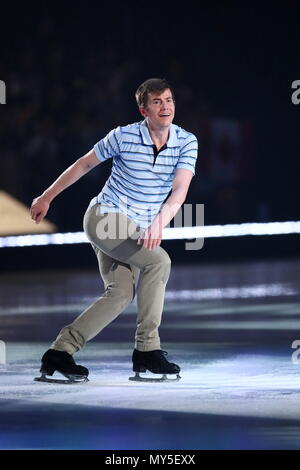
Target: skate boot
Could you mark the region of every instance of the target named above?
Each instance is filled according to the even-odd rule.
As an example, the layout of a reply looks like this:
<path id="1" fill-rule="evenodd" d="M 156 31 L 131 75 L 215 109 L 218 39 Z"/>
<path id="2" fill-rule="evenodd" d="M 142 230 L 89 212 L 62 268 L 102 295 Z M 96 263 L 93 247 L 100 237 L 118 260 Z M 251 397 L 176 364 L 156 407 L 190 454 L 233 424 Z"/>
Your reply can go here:
<path id="1" fill-rule="evenodd" d="M 160 382 L 175 381 L 179 381 L 181 377 L 179 376 L 180 368 L 177 364 L 171 363 L 165 357 L 168 353 L 162 350 L 157 350 L 144 352 L 134 349 L 132 357 L 133 367 L 133 371 L 136 373 L 134 377 L 130 377 L 129 380 L 137 381 L 152 382 Z M 154 374 L 162 374 L 162 378 L 147 378 L 139 376 L 140 372 L 146 372 L 146 369 Z M 176 378 L 170 379 L 167 376 L 167 374 L 176 374 Z"/>
<path id="2" fill-rule="evenodd" d="M 76 364 L 73 358 L 69 353 L 52 349 L 48 349 L 45 353 L 42 358 L 40 371 L 42 375 L 33 380 L 37 381 L 52 383 L 70 384 L 87 382 L 89 373 L 88 369 L 82 366 Z M 56 370 L 69 380 L 51 379 L 46 376 L 52 376 Z"/>

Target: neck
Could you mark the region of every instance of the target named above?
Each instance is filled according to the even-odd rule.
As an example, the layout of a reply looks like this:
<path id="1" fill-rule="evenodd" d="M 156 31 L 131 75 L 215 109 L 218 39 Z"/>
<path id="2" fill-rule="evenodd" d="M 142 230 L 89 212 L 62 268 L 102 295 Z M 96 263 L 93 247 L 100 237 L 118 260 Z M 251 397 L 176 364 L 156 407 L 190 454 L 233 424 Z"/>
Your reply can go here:
<path id="1" fill-rule="evenodd" d="M 169 137 L 170 126 L 166 127 L 154 127 L 147 119 L 146 121 L 149 131 L 151 138 L 156 146 L 159 147 L 163 146 L 167 141 Z"/>

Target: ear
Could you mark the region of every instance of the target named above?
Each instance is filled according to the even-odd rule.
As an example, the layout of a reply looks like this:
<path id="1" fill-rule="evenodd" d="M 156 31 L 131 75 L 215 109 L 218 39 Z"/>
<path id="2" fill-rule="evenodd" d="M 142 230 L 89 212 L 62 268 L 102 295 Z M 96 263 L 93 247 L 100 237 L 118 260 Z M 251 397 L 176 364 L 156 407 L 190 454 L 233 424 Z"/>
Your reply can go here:
<path id="1" fill-rule="evenodd" d="M 139 110 L 143 117 L 147 117 L 147 113 L 144 107 L 140 107 Z"/>

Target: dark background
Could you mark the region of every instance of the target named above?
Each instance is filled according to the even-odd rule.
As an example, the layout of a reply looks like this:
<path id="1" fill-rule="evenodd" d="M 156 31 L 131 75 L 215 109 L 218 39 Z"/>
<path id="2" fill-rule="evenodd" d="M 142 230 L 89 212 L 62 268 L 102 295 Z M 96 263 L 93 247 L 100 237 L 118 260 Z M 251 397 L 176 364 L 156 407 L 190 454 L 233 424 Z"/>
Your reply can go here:
<path id="1" fill-rule="evenodd" d="M 27 205 L 58 177 L 63 170 L 86 152 L 112 128 L 141 120 L 133 94 L 140 83 L 150 77 L 165 77 L 175 88 L 177 106 L 175 123 L 196 134 L 199 140 L 199 154 L 196 171 L 186 202 L 205 203 L 205 224 L 298 220 L 299 179 L 298 164 L 300 147 L 299 128 L 300 107 L 291 103 L 292 82 L 300 78 L 299 62 L 300 42 L 300 7 L 290 2 L 264 2 L 260 4 L 233 2 L 218 3 L 187 2 L 177 5 L 172 2 L 149 3 L 139 2 L 86 3 L 66 1 L 56 2 L 29 2 L 25 4 L 11 3 L 1 7 L 1 30 L 0 79 L 5 81 L 7 88 L 7 104 L 0 107 L 0 187 Z M 82 217 L 91 198 L 99 193 L 110 173 L 111 161 L 100 165 L 56 199 L 47 216 L 62 232 L 82 230 Z M 214 140 L 211 129 L 215 119 L 235 123 L 240 130 L 241 144 L 237 152 L 237 175 L 231 180 L 223 180 L 211 166 L 211 150 Z M 220 148 L 220 158 L 230 160 L 232 148 L 223 142 Z"/>

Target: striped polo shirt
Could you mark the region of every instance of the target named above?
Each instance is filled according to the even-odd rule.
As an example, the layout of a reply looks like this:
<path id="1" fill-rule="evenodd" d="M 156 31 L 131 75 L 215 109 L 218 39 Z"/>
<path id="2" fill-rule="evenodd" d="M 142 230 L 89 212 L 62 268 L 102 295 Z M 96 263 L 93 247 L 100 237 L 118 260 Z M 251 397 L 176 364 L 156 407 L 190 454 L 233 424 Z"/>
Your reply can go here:
<path id="1" fill-rule="evenodd" d="M 152 140 L 145 120 L 114 129 L 105 137 L 95 144 L 94 149 L 98 159 L 102 162 L 110 158 L 113 158 L 111 174 L 99 194 L 91 200 L 90 205 L 101 204 L 101 212 L 122 212 L 143 230 L 149 226 L 172 189 L 172 183 L 175 176 L 176 169 L 181 168 L 189 170 L 194 174 L 198 148 L 197 137 L 174 124 L 170 126 L 169 138 L 165 146 L 158 152 Z"/>

